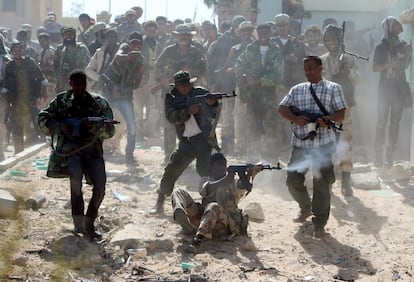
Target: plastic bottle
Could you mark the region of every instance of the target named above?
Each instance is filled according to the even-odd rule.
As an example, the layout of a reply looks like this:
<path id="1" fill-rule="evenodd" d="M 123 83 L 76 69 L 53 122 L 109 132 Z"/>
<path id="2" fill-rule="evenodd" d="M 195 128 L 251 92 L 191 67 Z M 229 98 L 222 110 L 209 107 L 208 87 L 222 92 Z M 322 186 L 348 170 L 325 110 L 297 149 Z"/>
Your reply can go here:
<path id="1" fill-rule="evenodd" d="M 181 265 L 182 268 L 185 269 L 191 269 L 195 268 L 195 265 L 193 263 L 187 262 L 182 262 Z"/>
<path id="2" fill-rule="evenodd" d="M 17 176 L 26 177 L 27 175 L 27 173 L 23 171 L 15 170 L 9 170 L 9 175 L 12 176 Z"/>

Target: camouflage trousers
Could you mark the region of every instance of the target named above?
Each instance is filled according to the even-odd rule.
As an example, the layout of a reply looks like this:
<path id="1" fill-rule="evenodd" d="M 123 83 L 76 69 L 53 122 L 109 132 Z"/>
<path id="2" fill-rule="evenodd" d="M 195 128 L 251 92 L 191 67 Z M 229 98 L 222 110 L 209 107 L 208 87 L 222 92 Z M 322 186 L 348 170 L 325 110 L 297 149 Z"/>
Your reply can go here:
<path id="1" fill-rule="evenodd" d="M 173 190 L 172 196 L 172 207 L 174 212 L 177 209 L 183 209 L 192 225 L 197 229 L 197 234 L 201 234 L 205 237 L 210 239 L 214 236 L 221 236 L 226 235 L 232 232 L 238 233 L 239 228 L 237 228 L 235 222 L 225 209 L 217 203 L 209 203 L 204 209 L 200 203 L 196 203 L 188 192 L 182 189 Z"/>
<path id="2" fill-rule="evenodd" d="M 343 131 L 340 132 L 340 136 L 338 142 L 336 146 L 336 150 L 334 156 L 334 164 L 338 165 L 339 169 L 344 172 L 351 172 L 353 168 L 352 155 L 352 119 L 351 110 L 347 109 L 345 113 L 345 118 L 342 123 Z"/>

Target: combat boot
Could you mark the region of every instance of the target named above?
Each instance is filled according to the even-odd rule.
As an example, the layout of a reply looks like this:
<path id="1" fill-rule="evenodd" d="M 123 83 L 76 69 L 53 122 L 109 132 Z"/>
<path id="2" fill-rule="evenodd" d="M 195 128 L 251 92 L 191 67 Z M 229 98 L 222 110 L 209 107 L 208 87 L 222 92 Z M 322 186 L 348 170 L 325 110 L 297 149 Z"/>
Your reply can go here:
<path id="1" fill-rule="evenodd" d="M 151 215 L 163 214 L 164 213 L 164 209 L 165 195 L 163 194 L 159 194 L 157 200 L 156 204 L 149 212 L 150 216 Z"/>
<path id="2" fill-rule="evenodd" d="M 94 239 L 99 240 L 103 239 L 102 238 L 102 233 L 95 229 L 94 224 L 95 218 L 90 217 L 86 217 L 85 220 L 85 231 L 84 235 L 92 240 Z"/>
<path id="3" fill-rule="evenodd" d="M 72 215 L 74 226 L 74 231 L 75 235 L 78 234 L 84 234 L 85 232 L 85 217 L 82 215 L 74 215 L 73 217 Z"/>
<path id="4" fill-rule="evenodd" d="M 351 173 L 349 172 L 342 172 L 342 176 L 341 191 L 343 195 L 343 196 L 348 197 L 353 195 L 353 193 L 351 185 Z"/>
<path id="5" fill-rule="evenodd" d="M 202 242 L 204 238 L 204 236 L 198 233 L 197 233 L 195 237 L 193 239 L 191 243 L 186 250 L 187 252 L 195 254 L 197 253 Z"/>

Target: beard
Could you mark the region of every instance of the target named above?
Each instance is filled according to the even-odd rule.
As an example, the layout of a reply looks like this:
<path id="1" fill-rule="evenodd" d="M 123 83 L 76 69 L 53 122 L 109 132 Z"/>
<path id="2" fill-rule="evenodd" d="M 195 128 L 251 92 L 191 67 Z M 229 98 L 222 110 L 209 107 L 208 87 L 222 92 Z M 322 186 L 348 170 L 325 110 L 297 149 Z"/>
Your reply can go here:
<path id="1" fill-rule="evenodd" d="M 70 45 L 74 45 L 76 44 L 76 40 L 74 39 L 65 39 L 63 42 L 64 45 L 66 46 Z"/>

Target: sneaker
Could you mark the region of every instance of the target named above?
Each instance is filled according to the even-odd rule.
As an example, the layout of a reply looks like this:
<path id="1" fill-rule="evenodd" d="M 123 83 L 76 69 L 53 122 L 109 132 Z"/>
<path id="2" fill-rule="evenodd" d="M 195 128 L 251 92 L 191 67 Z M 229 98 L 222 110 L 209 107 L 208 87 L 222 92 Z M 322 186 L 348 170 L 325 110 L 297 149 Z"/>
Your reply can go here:
<path id="1" fill-rule="evenodd" d="M 174 220 L 183 228 L 183 232 L 188 235 L 193 234 L 194 234 L 196 230 L 195 229 L 191 224 L 184 210 L 180 209 L 176 209 L 174 212 Z"/>
<path id="2" fill-rule="evenodd" d="M 312 212 L 309 210 L 303 211 L 301 210 L 297 216 L 293 218 L 293 222 L 297 223 L 301 223 L 305 222 L 308 217 L 312 215 Z"/>
<path id="3" fill-rule="evenodd" d="M 88 230 L 85 234 L 85 236 L 91 239 L 91 240 L 95 239 L 99 241 L 100 240 L 102 239 L 102 233 L 97 230 L 93 229 L 94 230 Z"/>

